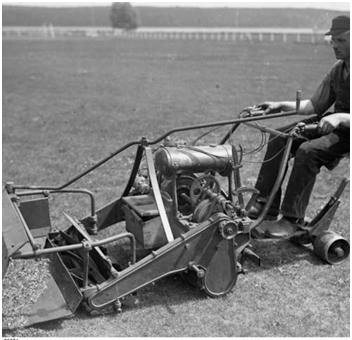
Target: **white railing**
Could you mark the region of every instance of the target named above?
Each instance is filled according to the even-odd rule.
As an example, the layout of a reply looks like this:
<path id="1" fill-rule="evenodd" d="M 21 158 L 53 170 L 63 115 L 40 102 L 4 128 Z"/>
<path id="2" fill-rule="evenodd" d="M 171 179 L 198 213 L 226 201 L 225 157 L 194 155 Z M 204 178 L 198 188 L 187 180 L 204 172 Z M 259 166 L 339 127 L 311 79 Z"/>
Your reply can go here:
<path id="1" fill-rule="evenodd" d="M 216 28 L 196 28 L 174 27 L 147 27 L 129 31 L 122 30 L 109 27 L 62 27 L 50 25 L 45 25 L 38 27 L 24 27 L 6 26 L 2 28 L 3 39 L 29 38 L 52 39 L 62 37 L 85 37 L 89 38 L 110 37 L 114 37 L 124 39 L 147 39 L 206 40 L 229 40 L 233 41 L 240 40 L 258 41 L 307 42 L 315 43 L 324 41 L 324 35 L 325 31 L 308 28 L 235 28 L 230 27 Z"/>

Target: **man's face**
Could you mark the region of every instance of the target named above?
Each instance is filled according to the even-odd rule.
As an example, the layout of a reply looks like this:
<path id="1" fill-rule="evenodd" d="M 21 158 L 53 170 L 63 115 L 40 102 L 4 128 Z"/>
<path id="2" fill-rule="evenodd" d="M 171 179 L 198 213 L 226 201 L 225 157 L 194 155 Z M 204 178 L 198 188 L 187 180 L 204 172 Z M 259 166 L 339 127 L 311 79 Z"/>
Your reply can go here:
<path id="1" fill-rule="evenodd" d="M 332 35 L 331 38 L 331 42 L 335 55 L 337 59 L 345 60 L 349 60 L 350 56 L 350 36 L 349 31 L 345 32 L 338 35 Z"/>

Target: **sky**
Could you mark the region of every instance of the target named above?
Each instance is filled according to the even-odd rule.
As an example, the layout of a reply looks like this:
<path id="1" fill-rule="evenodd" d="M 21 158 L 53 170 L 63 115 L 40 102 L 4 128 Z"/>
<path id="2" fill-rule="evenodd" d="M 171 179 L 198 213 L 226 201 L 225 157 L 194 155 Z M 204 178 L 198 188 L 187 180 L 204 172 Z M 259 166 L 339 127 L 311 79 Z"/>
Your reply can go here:
<path id="1" fill-rule="evenodd" d="M 247 0 L 246 2 L 242 1 L 197 1 L 193 2 L 182 0 L 176 2 L 162 1 L 144 1 L 141 0 L 137 1 L 133 1 L 130 3 L 134 6 L 142 5 L 145 6 L 161 6 L 166 7 L 170 6 L 173 7 L 177 6 L 181 7 L 212 7 L 257 8 L 283 7 L 286 8 L 317 8 L 324 9 L 343 10 L 345 11 L 350 9 L 350 1 L 337 1 L 333 2 L 311 1 L 310 2 L 304 1 L 272 1 L 253 1 Z M 103 2 L 91 2 L 87 1 L 73 2 L 64 1 L 60 2 L 54 2 L 50 1 L 44 2 L 20 1 L 2 1 L 2 4 L 41 6 L 58 7 L 81 6 L 103 6 L 110 5 L 112 2 L 101 1 Z"/>

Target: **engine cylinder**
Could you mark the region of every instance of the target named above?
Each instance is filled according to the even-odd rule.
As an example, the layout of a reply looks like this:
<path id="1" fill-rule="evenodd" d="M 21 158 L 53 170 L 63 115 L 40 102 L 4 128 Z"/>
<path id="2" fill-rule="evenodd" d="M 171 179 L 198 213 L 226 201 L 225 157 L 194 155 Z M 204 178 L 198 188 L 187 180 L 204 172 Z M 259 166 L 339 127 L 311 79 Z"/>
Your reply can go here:
<path id="1" fill-rule="evenodd" d="M 156 168 L 166 177 L 170 177 L 178 171 L 186 171 L 194 173 L 198 173 L 211 170 L 216 171 L 225 177 L 232 168 L 231 164 L 232 156 L 232 145 L 216 145 L 214 146 L 196 146 L 192 147 L 188 146 L 176 147 L 164 147 L 158 150 L 155 155 L 155 160 Z"/>
<path id="2" fill-rule="evenodd" d="M 336 264 L 341 262 L 346 259 L 349 255 L 350 250 L 350 246 L 348 241 L 339 235 L 331 231 L 327 231 L 316 237 L 313 243 L 315 253 L 322 259 L 330 264 Z"/>

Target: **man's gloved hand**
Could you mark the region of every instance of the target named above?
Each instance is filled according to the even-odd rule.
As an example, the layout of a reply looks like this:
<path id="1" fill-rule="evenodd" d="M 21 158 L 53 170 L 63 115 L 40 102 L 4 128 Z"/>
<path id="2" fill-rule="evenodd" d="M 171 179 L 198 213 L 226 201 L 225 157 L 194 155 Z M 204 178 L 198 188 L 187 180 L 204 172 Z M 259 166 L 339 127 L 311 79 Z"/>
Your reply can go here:
<path id="1" fill-rule="evenodd" d="M 276 113 L 281 111 L 282 107 L 281 102 L 268 102 L 270 101 L 262 103 L 257 106 L 258 108 L 264 111 L 264 114 Z"/>
<path id="2" fill-rule="evenodd" d="M 332 114 L 324 117 L 319 121 L 317 129 L 320 134 L 325 135 L 330 133 L 339 127 L 341 121 L 339 115 L 335 114 Z"/>
<path id="3" fill-rule="evenodd" d="M 257 116 L 261 116 L 265 114 L 264 111 L 257 106 L 250 106 L 245 108 L 240 112 L 239 117 L 240 118 L 244 118 Z"/>

